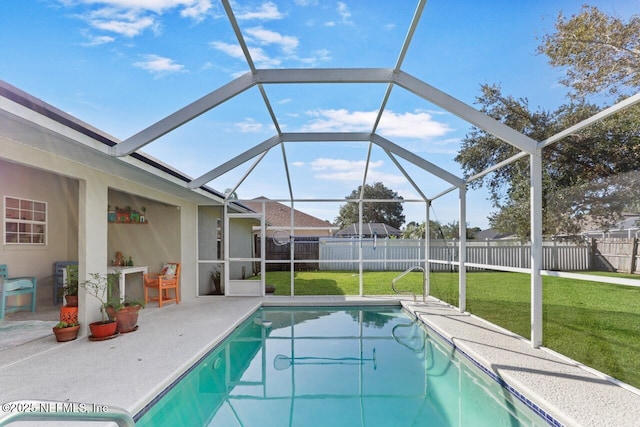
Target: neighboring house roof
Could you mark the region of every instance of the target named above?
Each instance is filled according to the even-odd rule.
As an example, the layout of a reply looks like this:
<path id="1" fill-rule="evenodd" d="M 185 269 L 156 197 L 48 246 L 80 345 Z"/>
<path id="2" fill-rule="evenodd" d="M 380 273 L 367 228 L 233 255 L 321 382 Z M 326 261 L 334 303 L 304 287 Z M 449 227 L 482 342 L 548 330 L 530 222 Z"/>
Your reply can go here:
<path id="1" fill-rule="evenodd" d="M 372 237 L 376 235 L 381 238 L 394 236 L 398 237 L 401 235 L 401 231 L 396 228 L 384 223 L 365 223 L 363 226 L 363 237 Z M 353 224 L 335 233 L 337 237 L 355 237 L 360 235 L 359 228 L 359 224 Z"/>
<path id="2" fill-rule="evenodd" d="M 265 201 L 265 220 L 269 226 L 287 229 L 291 227 L 291 208 L 279 202 L 271 201 L 267 198 L 263 197 L 258 197 L 249 201 L 243 201 L 243 205 L 258 213 L 262 213 L 263 203 L 261 202 Z M 294 218 L 294 229 L 321 229 L 325 230 L 338 228 L 328 221 L 320 219 L 293 208 Z"/>
<path id="3" fill-rule="evenodd" d="M 474 240 L 492 240 L 511 239 L 515 237 L 515 233 L 504 233 L 497 230 L 493 228 L 488 228 L 490 229 L 483 230 L 475 234 Z"/>
<path id="4" fill-rule="evenodd" d="M 623 237 L 624 238 L 637 236 L 640 231 L 640 214 L 636 213 L 622 213 L 622 218 L 616 225 L 608 230 L 602 230 L 593 225 L 585 227 L 582 235 L 589 236 Z"/>

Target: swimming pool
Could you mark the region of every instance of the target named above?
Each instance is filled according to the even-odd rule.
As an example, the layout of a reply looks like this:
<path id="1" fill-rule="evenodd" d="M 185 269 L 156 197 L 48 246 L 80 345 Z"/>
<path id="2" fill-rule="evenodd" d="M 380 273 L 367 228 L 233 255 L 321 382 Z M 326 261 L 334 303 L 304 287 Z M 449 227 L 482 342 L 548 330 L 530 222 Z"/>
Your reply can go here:
<path id="1" fill-rule="evenodd" d="M 441 426 L 538 426 L 549 425 L 544 420 L 447 344 L 399 308 L 384 307 L 330 308 L 307 308 L 264 308 L 259 310 L 136 417 L 138 426 L 319 426 L 411 426 L 418 425 Z"/>

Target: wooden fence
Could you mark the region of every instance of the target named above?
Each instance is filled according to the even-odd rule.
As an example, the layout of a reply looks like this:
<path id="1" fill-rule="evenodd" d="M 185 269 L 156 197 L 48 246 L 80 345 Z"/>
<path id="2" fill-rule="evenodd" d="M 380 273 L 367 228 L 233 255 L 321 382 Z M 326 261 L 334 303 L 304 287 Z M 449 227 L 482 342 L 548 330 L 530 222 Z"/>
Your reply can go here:
<path id="1" fill-rule="evenodd" d="M 638 255 L 638 238 L 624 239 L 594 239 L 590 241 L 593 268 L 596 270 L 626 272 L 624 273 L 640 273 Z"/>
<path id="2" fill-rule="evenodd" d="M 296 237 L 294 244 L 295 269 L 300 271 L 305 270 L 358 270 L 359 248 L 362 243 L 363 270 L 394 271 L 401 271 L 424 262 L 425 254 L 424 239 L 364 239 L 338 238 Z M 593 239 L 581 244 L 567 242 L 549 241 L 543 242 L 543 270 L 582 271 L 594 270 L 639 273 L 638 239 Z M 520 268 L 530 268 L 530 260 L 531 248 L 529 243 L 502 240 L 480 241 L 469 240 L 467 244 L 467 263 Z M 291 248 L 289 244 L 278 246 L 270 239 L 266 239 L 266 248 L 267 271 L 286 271 L 290 270 Z M 447 242 L 440 240 L 431 240 L 429 259 L 447 262 L 457 262 L 459 258 L 459 249 L 456 242 Z M 458 268 L 445 263 L 431 263 L 431 271 L 451 271 Z M 257 257 L 260 257 L 260 240 L 256 241 Z M 468 268 L 472 271 L 478 268 Z"/>
<path id="3" fill-rule="evenodd" d="M 296 262 L 295 269 L 299 271 L 312 270 L 320 270 L 318 261 L 319 259 L 318 251 L 319 237 L 295 237 L 295 251 L 294 258 Z M 276 245 L 272 238 L 268 238 L 265 242 L 265 248 L 267 265 L 266 266 L 267 271 L 290 271 L 291 247 L 289 244 L 281 245 Z M 256 257 L 260 259 L 260 254 L 261 246 L 259 237 L 256 237 L 255 247 L 256 249 Z M 304 262 L 307 260 L 312 260 L 309 262 Z"/>

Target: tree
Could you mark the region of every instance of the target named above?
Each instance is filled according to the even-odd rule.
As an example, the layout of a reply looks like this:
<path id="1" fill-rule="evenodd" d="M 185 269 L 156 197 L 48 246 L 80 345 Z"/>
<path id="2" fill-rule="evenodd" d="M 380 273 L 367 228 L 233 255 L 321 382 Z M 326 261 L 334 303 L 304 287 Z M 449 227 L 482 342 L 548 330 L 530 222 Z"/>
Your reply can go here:
<path id="1" fill-rule="evenodd" d="M 640 88 L 640 16 L 634 16 L 626 23 L 618 18 L 607 15 L 595 7 L 584 5 L 579 13 L 568 19 L 560 11 L 555 26 L 556 32 L 544 36 L 537 52 L 548 55 L 550 65 L 557 67 L 566 67 L 566 76 L 560 82 L 576 91 L 575 95 L 582 96 L 606 91 L 610 94 L 618 95 L 626 88 Z"/>
<path id="2" fill-rule="evenodd" d="M 526 99 L 503 95 L 500 86 L 483 84 L 477 101 L 484 113 L 537 141 L 541 141 L 597 113 L 602 107 L 586 102 L 587 96 L 606 90 L 609 94 L 621 96 L 626 90 L 636 91 L 640 86 L 640 18 L 633 16 L 627 24 L 616 18 L 609 17 L 593 7 L 583 7 L 581 13 L 568 19 L 559 14 L 555 33 L 544 36 L 538 52 L 548 54 L 552 66 L 566 67 L 567 77 L 560 81 L 569 87 L 568 102 L 553 111 L 531 110 Z M 634 106 L 567 137 L 543 149 L 543 234 L 574 234 L 580 232 L 587 222 L 607 229 L 618 220 L 622 211 L 638 204 L 640 181 L 640 107 Z M 514 232 L 526 239 L 530 234 L 529 167 L 528 160 L 524 158 L 474 181 L 471 188 L 487 185 L 496 211 L 489 218 L 491 226 L 503 232 Z M 456 159 L 461 164 L 466 176 L 472 176 L 516 154 L 518 150 L 478 128 L 473 128 L 465 137 Z"/>
<path id="3" fill-rule="evenodd" d="M 230 188 L 226 188 L 224 191 L 224 197 L 230 200 L 237 200 L 238 198 L 238 197 L 237 193 Z"/>
<path id="4" fill-rule="evenodd" d="M 623 210 L 637 202 L 640 183 L 640 107 L 634 106 L 617 115 L 612 116 L 545 148 L 543 152 L 543 233 L 548 234 L 575 234 L 580 232 L 588 221 L 606 229 L 617 222 Z M 482 111 L 526 135 L 541 141 L 572 125 L 593 115 L 600 110 L 597 106 L 581 102 L 564 105 L 551 113 L 542 111 L 530 112 L 526 99 L 517 100 L 502 94 L 499 87 L 486 85 L 482 87 L 483 95 L 478 99 Z M 489 217 L 491 226 L 503 232 L 514 232 L 524 239 L 530 234 L 529 214 L 529 189 L 530 183 L 528 159 L 524 158 L 471 183 L 473 189 L 487 184 L 496 212 Z M 517 149 L 474 127 L 463 140 L 462 147 L 456 159 L 462 166 L 466 176 L 471 176 L 516 154 Z"/>
<path id="5" fill-rule="evenodd" d="M 409 222 L 402 231 L 401 237 L 405 239 L 421 239 L 425 237 L 425 222 L 417 223 L 414 221 Z"/>
<path id="6" fill-rule="evenodd" d="M 430 237 L 433 239 L 439 239 L 450 240 L 459 238 L 459 222 L 455 221 L 443 226 L 437 221 L 430 220 L 429 223 Z M 410 221 L 402 231 L 402 238 L 409 239 L 423 239 L 425 236 L 425 222 L 417 223 L 414 221 Z M 467 239 L 473 239 L 477 233 L 481 231 L 479 227 L 467 228 Z"/>
<path id="7" fill-rule="evenodd" d="M 363 202 L 363 223 L 384 223 L 400 229 L 405 220 L 403 213 L 403 206 L 402 202 Z M 372 185 L 365 184 L 363 192 L 361 186 L 351 192 L 346 199 L 361 200 L 361 194 L 363 200 L 371 199 L 390 200 L 404 200 L 396 192 L 384 186 L 380 181 Z M 339 214 L 335 222 L 340 228 L 344 228 L 359 222 L 359 203 L 350 202 L 340 207 Z"/>

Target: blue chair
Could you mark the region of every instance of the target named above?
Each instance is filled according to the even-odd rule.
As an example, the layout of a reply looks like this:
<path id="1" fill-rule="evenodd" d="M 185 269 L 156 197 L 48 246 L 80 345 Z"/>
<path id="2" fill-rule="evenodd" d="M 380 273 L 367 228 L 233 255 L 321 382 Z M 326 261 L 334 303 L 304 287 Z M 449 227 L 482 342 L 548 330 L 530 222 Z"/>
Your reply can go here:
<path id="1" fill-rule="evenodd" d="M 62 303 L 63 297 L 63 292 L 62 290 L 65 284 L 63 280 L 64 280 L 64 270 L 70 265 L 77 266 L 78 263 L 75 261 L 63 261 L 59 262 L 55 262 L 54 267 L 54 281 L 53 300 L 55 305 Z"/>
<path id="2" fill-rule="evenodd" d="M 31 312 L 35 312 L 37 282 L 36 277 L 24 277 L 8 278 L 8 268 L 6 264 L 0 264 L 0 319 L 4 318 L 4 314 L 21 310 L 26 310 L 30 308 Z M 6 304 L 7 297 L 12 296 L 22 295 L 25 294 L 31 294 L 31 301 L 30 305 L 7 307 Z"/>

